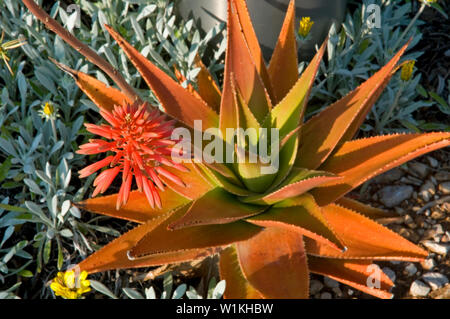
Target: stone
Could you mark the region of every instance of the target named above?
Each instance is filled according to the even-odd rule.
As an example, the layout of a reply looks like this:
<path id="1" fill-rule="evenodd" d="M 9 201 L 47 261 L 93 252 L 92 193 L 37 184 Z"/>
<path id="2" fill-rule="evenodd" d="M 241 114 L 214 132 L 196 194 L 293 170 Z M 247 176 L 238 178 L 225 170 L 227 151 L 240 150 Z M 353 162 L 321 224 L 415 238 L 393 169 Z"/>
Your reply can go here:
<path id="1" fill-rule="evenodd" d="M 387 184 L 398 181 L 404 176 L 404 172 L 400 169 L 399 168 L 395 168 L 378 176 L 373 179 L 376 183 L 383 183 Z"/>
<path id="2" fill-rule="evenodd" d="M 396 206 L 403 202 L 404 200 L 409 199 L 412 195 L 414 190 L 413 187 L 404 185 L 396 185 L 394 186 L 389 186 L 385 187 L 379 191 L 380 202 L 387 207 L 391 208 Z"/>
<path id="3" fill-rule="evenodd" d="M 405 271 L 408 277 L 412 276 L 417 273 L 417 269 L 415 265 L 413 263 L 409 263 L 405 268 Z"/>
<path id="4" fill-rule="evenodd" d="M 439 184 L 438 188 L 441 193 L 445 195 L 450 194 L 450 182 L 445 182 L 440 184 Z"/>
<path id="5" fill-rule="evenodd" d="M 427 180 L 420 188 L 419 195 L 425 202 L 427 202 L 431 200 L 436 191 L 434 184 L 431 181 Z"/>
<path id="6" fill-rule="evenodd" d="M 332 288 L 332 290 L 335 295 L 335 296 L 339 298 L 343 296 L 342 290 L 338 287 L 334 288 Z"/>
<path id="7" fill-rule="evenodd" d="M 417 224 L 414 221 L 410 215 L 405 215 L 404 218 L 404 222 L 409 228 L 413 229 L 417 228 Z"/>
<path id="8" fill-rule="evenodd" d="M 321 294 L 320 298 L 323 299 L 332 299 L 332 297 L 331 293 L 327 292 L 325 292 Z"/>
<path id="9" fill-rule="evenodd" d="M 416 280 L 411 284 L 410 289 L 410 294 L 415 297 L 423 297 L 427 296 L 430 291 L 431 291 L 430 287 L 426 285 L 426 284 L 419 280 Z"/>
<path id="10" fill-rule="evenodd" d="M 421 243 L 430 251 L 440 255 L 447 255 L 450 250 L 450 245 L 448 244 L 443 244 L 437 243 L 430 241 L 425 241 Z"/>
<path id="11" fill-rule="evenodd" d="M 421 262 L 421 265 L 424 270 L 432 270 L 437 265 L 436 261 L 432 258 L 428 258 Z"/>
<path id="12" fill-rule="evenodd" d="M 382 270 L 390 279 L 393 282 L 395 282 L 396 278 L 396 275 L 394 271 L 388 267 L 383 267 Z"/>
<path id="13" fill-rule="evenodd" d="M 420 178 L 426 178 L 428 175 L 430 170 L 428 166 L 422 163 L 418 162 L 412 162 L 408 163 L 408 165 L 409 168 L 411 173 Z"/>
<path id="14" fill-rule="evenodd" d="M 438 211 L 434 211 L 432 212 L 430 217 L 435 220 L 439 220 L 445 218 L 446 216 L 446 214 L 442 212 Z"/>
<path id="15" fill-rule="evenodd" d="M 321 291 L 324 286 L 320 281 L 313 279 L 310 283 L 310 293 L 311 295 L 315 295 L 317 293 Z"/>
<path id="16" fill-rule="evenodd" d="M 444 230 L 441 224 L 434 224 L 430 229 L 426 230 L 423 236 L 424 240 L 425 239 L 435 238 L 437 236 L 442 235 L 444 234 Z"/>
<path id="17" fill-rule="evenodd" d="M 434 299 L 450 299 L 450 285 L 446 285 L 446 286 L 440 289 L 434 290 L 436 291 L 431 292 L 429 296 Z"/>
<path id="18" fill-rule="evenodd" d="M 436 272 L 428 272 L 430 273 L 425 273 L 422 277 L 423 281 L 424 281 L 430 286 L 433 291 L 440 288 L 444 287 L 449 282 L 447 277 L 444 275 L 440 273 Z"/>
<path id="19" fill-rule="evenodd" d="M 324 282 L 325 286 L 326 286 L 330 288 L 337 288 L 339 287 L 339 283 L 336 281 L 330 278 L 326 277 L 324 277 Z"/>
<path id="20" fill-rule="evenodd" d="M 448 171 L 438 171 L 434 176 L 436 180 L 440 182 L 441 181 L 450 181 L 450 172 Z"/>
<path id="21" fill-rule="evenodd" d="M 438 167 L 439 163 L 436 159 L 430 156 L 427 156 L 427 159 L 431 167 L 436 168 Z"/>

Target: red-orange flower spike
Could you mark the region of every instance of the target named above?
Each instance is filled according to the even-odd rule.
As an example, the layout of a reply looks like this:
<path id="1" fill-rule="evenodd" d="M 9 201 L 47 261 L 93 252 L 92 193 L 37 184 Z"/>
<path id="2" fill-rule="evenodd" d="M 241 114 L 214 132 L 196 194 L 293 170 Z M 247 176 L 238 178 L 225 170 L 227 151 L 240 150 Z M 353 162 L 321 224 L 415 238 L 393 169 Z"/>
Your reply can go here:
<path id="1" fill-rule="evenodd" d="M 79 172 L 81 178 L 86 177 L 106 167 L 111 167 L 98 175 L 94 182 L 95 189 L 93 195 L 95 196 L 106 191 L 118 174 L 122 171 L 122 184 L 117 199 L 116 207 L 118 209 L 128 201 L 134 175 L 139 191 L 143 191 L 152 207 L 156 206 L 161 208 L 161 200 L 157 188 L 164 192 L 164 185 L 159 176 L 159 174 L 184 187 L 183 181 L 176 175 L 166 170 L 164 166 L 174 167 L 181 171 L 187 171 L 182 165 L 175 163 L 167 156 L 171 154 L 171 147 L 177 142 L 170 140 L 172 134 L 174 121 L 166 121 L 164 116 L 156 109 L 150 111 L 147 104 L 134 103 L 115 107 L 112 112 L 101 110 L 100 114 L 109 124 L 96 125 L 92 124 L 85 124 L 88 131 L 110 140 L 93 139 L 88 143 L 81 146 L 77 153 L 87 155 L 110 152 L 114 154 L 86 167 Z"/>

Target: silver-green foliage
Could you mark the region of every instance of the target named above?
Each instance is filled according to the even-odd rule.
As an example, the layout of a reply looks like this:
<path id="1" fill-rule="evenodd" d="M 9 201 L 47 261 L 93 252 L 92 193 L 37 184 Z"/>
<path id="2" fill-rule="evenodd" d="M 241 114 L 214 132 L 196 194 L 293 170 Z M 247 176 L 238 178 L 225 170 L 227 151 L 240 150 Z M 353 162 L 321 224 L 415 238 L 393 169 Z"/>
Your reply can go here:
<path id="1" fill-rule="evenodd" d="M 213 277 L 209 282 L 207 291 L 205 295 L 203 295 L 197 291 L 194 287 L 190 286 L 189 287 L 184 283 L 174 287 L 173 277 L 171 273 L 169 273 L 164 275 L 163 282 L 163 288 L 159 297 L 153 285 L 147 288 L 142 292 L 135 288 L 122 288 L 123 296 L 130 299 L 181 299 L 184 297 L 190 299 L 221 299 L 224 293 L 226 286 L 225 279 L 219 282 Z M 97 281 L 91 280 L 91 286 L 97 291 L 113 299 L 118 299 L 118 297 L 110 290 L 105 286 Z"/>
<path id="2" fill-rule="evenodd" d="M 418 19 L 405 35 L 403 32 L 411 22 L 411 3 L 389 0 L 364 0 L 357 10 L 352 14 L 348 14 L 339 34 L 334 26 L 330 29 L 330 39 L 328 45 L 326 64 L 321 65 L 318 78 L 319 84 L 313 89 L 312 94 L 317 106 L 310 115 L 318 111 L 322 107 L 330 104 L 356 88 L 389 61 L 400 48 L 412 37 L 412 40 L 406 53 L 400 61 L 415 60 L 424 53 L 416 50 L 411 51 L 421 39 L 420 27 L 423 23 Z M 416 73 L 410 81 L 405 82 L 400 79 L 400 74 L 395 75 L 375 105 L 362 128 L 365 131 L 375 131 L 379 133 L 412 130 L 416 131 L 422 129 L 442 129 L 449 128 L 444 125 L 420 122 L 415 119 L 415 112 L 424 108 L 429 108 L 434 104 L 425 100 L 419 93 L 418 85 L 421 79 L 421 75 Z M 371 27 L 368 22 L 370 13 L 367 9 L 369 4 L 378 4 L 381 9 L 381 28 Z M 440 109 L 433 109 L 435 113 Z"/>

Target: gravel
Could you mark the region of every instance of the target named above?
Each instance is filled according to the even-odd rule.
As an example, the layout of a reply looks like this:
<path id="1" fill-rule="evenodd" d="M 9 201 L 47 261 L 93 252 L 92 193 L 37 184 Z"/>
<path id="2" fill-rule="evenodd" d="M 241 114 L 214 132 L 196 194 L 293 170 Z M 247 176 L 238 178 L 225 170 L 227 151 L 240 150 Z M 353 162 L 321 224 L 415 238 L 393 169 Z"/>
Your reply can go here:
<path id="1" fill-rule="evenodd" d="M 445 183 L 441 183 L 438 188 L 441 193 L 445 195 L 450 194 L 450 182 L 443 182 Z"/>
<path id="2" fill-rule="evenodd" d="M 424 297 L 428 295 L 428 294 L 431 290 L 431 288 L 421 281 L 420 280 L 416 280 L 411 284 L 410 289 L 410 294 L 415 297 Z"/>
<path id="3" fill-rule="evenodd" d="M 414 191 L 414 187 L 407 185 L 396 185 L 392 186 L 387 186 L 380 190 L 378 194 L 381 203 L 385 205 L 386 207 L 391 208 L 401 204 L 405 200 L 411 198 Z"/>
<path id="4" fill-rule="evenodd" d="M 443 255 L 447 255 L 450 250 L 450 245 L 448 244 L 440 244 L 435 242 L 429 241 L 425 241 L 421 243 L 431 251 L 437 254 Z"/>
<path id="5" fill-rule="evenodd" d="M 437 265 L 436 261 L 432 258 L 426 258 L 421 264 L 422 268 L 426 270 L 432 270 Z"/>
<path id="6" fill-rule="evenodd" d="M 424 281 L 430 286 L 433 291 L 443 287 L 449 282 L 447 277 L 444 275 L 440 273 L 434 272 L 430 272 L 425 274 L 422 276 L 423 281 Z"/>
<path id="7" fill-rule="evenodd" d="M 317 293 L 321 291 L 324 286 L 319 280 L 311 280 L 310 283 L 310 293 L 311 295 L 315 295 Z"/>
<path id="8" fill-rule="evenodd" d="M 327 287 L 332 288 L 337 288 L 339 287 L 339 283 L 336 281 L 330 278 L 326 277 L 324 279 L 324 283 Z"/>
<path id="9" fill-rule="evenodd" d="M 409 263 L 405 268 L 405 271 L 409 277 L 412 276 L 417 273 L 417 268 L 413 263 Z"/>

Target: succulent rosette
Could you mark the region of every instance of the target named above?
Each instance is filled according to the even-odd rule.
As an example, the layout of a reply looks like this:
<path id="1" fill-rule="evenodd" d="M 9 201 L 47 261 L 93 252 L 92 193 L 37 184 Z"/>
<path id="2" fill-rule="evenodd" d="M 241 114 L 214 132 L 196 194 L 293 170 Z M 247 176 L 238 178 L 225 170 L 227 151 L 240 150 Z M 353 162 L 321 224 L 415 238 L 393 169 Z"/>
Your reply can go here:
<path id="1" fill-rule="evenodd" d="M 381 69 L 354 91 L 305 122 L 304 116 L 311 90 L 326 47 L 325 42 L 300 76 L 298 70 L 294 0 L 290 4 L 271 62 L 266 65 L 244 0 L 228 0 L 228 14 L 227 46 L 223 86 L 216 83 L 204 65 L 197 59 L 200 70 L 196 85 L 186 88 L 154 65 L 107 25 L 107 30 L 130 59 L 159 101 L 166 115 L 178 122 L 173 125 L 195 131 L 195 121 L 201 121 L 203 131 L 215 128 L 223 138 L 223 144 L 236 146 L 236 140 L 227 138 L 226 129 L 276 129 L 279 135 L 278 169 L 270 175 L 261 171 L 268 164 L 261 161 L 231 163 L 188 161 L 177 167 L 157 157 L 166 174 L 144 175 L 150 191 L 129 191 L 129 183 L 124 193 L 91 198 L 76 205 L 89 211 L 134 222 L 139 225 L 100 249 L 78 265 L 82 271 L 93 273 L 114 269 L 144 267 L 188 261 L 219 253 L 221 278 L 226 280 L 225 298 L 307 298 L 309 294 L 309 273 L 321 274 L 380 298 L 391 298 L 392 281 L 381 272 L 378 286 L 367 285 L 367 280 L 373 273 L 372 263 L 378 260 L 419 261 L 427 257 L 427 252 L 382 225 L 390 213 L 346 197 L 348 193 L 371 178 L 424 154 L 450 145 L 450 133 L 398 134 L 353 139 L 373 105 L 399 67 L 406 45 Z M 106 115 L 124 105 L 141 105 L 125 92 L 105 85 L 89 75 L 71 70 L 72 74 L 80 87 Z M 147 167 L 136 158 L 126 156 L 122 162 L 109 157 L 96 169 L 116 163 L 113 173 L 125 172 L 124 182 L 145 172 Z M 240 144 L 247 158 L 251 144 L 256 144 L 261 136 L 256 136 Z M 139 148 L 138 155 L 151 158 L 145 148 Z M 110 179 L 98 182 L 103 192 L 102 184 L 110 183 Z M 132 168 L 123 169 L 129 161 Z"/>

